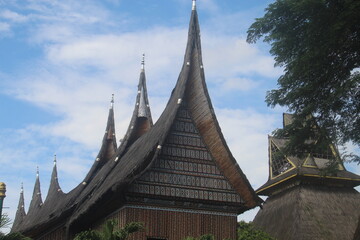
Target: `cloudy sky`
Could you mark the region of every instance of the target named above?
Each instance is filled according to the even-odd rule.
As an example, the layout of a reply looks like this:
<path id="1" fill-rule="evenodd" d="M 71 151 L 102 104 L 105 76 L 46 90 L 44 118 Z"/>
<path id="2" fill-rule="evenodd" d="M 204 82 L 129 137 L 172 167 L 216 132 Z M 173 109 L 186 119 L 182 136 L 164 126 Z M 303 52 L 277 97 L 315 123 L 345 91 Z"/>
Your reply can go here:
<path id="1" fill-rule="evenodd" d="M 25 191 L 26 209 L 29 205 L 35 180 L 36 166 L 39 166 L 42 194 L 44 200 L 48 189 L 53 162 L 53 155 L 57 153 L 59 181 L 63 191 L 68 192 L 82 180 L 93 162 L 100 146 L 105 127 L 111 94 L 115 93 L 116 133 L 119 140 L 124 135 L 134 106 L 142 52 L 146 54 L 146 71 L 149 99 L 154 121 L 161 114 L 179 74 L 184 54 L 191 7 L 191 0 L 139 0 L 135 1 L 113 0 L 83 0 L 79 1 L 63 0 L 0 0 L 0 164 L 0 181 L 7 183 L 7 196 L 4 203 L 5 211 L 13 218 L 16 211 L 22 181 Z M 282 113 L 285 109 L 269 109 L 264 101 L 266 91 L 276 87 L 276 81 L 283 71 L 274 67 L 274 61 L 268 52 L 269 46 L 260 42 L 254 45 L 247 44 L 245 40 L 247 29 L 256 17 L 261 17 L 270 0 L 199 0 L 197 4 L 201 30 L 205 74 L 211 98 L 224 135 L 233 154 L 255 189 L 267 181 L 268 176 L 267 137 L 273 130 L 282 126 Z M 257 209 L 239 216 L 248 221 L 254 217 Z M 360 174 L 359 167 L 353 164 L 347 167 Z"/>

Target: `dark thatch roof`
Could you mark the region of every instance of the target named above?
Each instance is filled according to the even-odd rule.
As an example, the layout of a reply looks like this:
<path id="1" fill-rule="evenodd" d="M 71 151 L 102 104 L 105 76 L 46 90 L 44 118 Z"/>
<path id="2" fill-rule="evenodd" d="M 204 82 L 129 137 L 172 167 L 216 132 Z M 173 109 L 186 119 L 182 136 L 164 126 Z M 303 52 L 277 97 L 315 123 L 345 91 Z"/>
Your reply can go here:
<path id="1" fill-rule="evenodd" d="M 35 193 L 40 192 L 40 182 L 37 176 L 32 202 L 34 202 L 29 209 L 29 213 L 34 212 L 34 214 L 23 214 L 21 208 L 18 209 L 15 220 L 12 228 L 12 232 L 18 231 L 25 232 L 31 235 L 34 229 L 45 229 L 55 223 L 59 224 L 65 221 L 72 212 L 77 204 L 91 192 L 93 187 L 99 182 L 94 179 L 104 167 L 101 176 L 105 175 L 114 167 L 113 162 L 108 161 L 115 155 L 120 157 L 130 145 L 128 139 L 136 135 L 139 136 L 148 130 L 143 128 L 140 131 L 141 125 L 134 125 L 134 123 L 141 122 L 137 119 L 147 120 L 150 128 L 152 126 L 152 122 L 146 87 L 146 82 L 144 69 L 142 68 L 139 81 L 138 91 L 144 91 L 136 97 L 136 102 L 146 103 L 146 110 L 141 112 L 146 114 L 141 115 L 137 114 L 142 107 L 140 104 L 135 104 L 135 107 L 128 131 L 119 148 L 117 148 L 115 130 L 113 103 L 112 99 L 105 131 L 100 150 L 90 170 L 82 182 L 70 192 L 66 194 L 62 192 L 58 182 L 56 163 L 54 165 L 51 181 L 48 194 L 44 204 L 42 204 L 41 195 Z M 97 180 L 102 179 L 102 177 L 98 177 Z M 30 211 L 32 208 L 36 209 Z"/>
<path id="2" fill-rule="evenodd" d="M 25 208 L 24 204 L 24 199 L 23 186 L 21 186 L 21 190 L 20 195 L 18 206 L 15 218 L 13 224 L 12 229 L 10 229 L 14 232 L 17 232 L 23 221 L 25 216 L 26 216 Z"/>
<path id="3" fill-rule="evenodd" d="M 355 232 L 353 240 L 360 240 L 360 215 L 359 217 L 357 227 Z"/>
<path id="4" fill-rule="evenodd" d="M 199 23 L 195 7 L 192 12 L 184 61 L 178 80 L 165 109 L 156 124 L 151 129 L 152 121 L 148 105 L 144 70 L 140 75 L 138 94 L 133 115 L 127 132 L 120 146 L 112 158 L 107 158 L 105 163 L 100 167 L 94 166 L 83 183 L 67 194 L 57 203 L 48 203 L 54 208 L 45 210 L 46 202 L 42 211 L 38 211 L 38 219 L 32 218 L 30 223 L 26 217 L 26 223 L 19 228 L 23 232 L 32 233 L 45 231 L 46 227 L 63 224 L 65 223 L 69 232 L 92 223 L 93 219 L 98 219 L 121 207 L 125 200 L 124 193 L 129 185 L 150 168 L 160 152 L 170 130 L 182 101 L 186 100 L 193 120 L 207 148 L 221 171 L 234 189 L 244 200 L 239 207 L 239 213 L 259 205 L 262 201 L 256 194 L 231 153 L 222 134 L 214 112 L 206 86 L 202 60 Z M 104 137 L 103 144 L 98 156 L 103 156 L 102 151 L 108 152 L 113 149 L 106 136 L 106 142 Z"/>
<path id="5" fill-rule="evenodd" d="M 85 178 L 82 183 L 84 185 L 88 184 L 96 175 L 99 170 L 110 160 L 115 153 L 117 149 L 117 146 L 115 133 L 114 112 L 113 107 L 114 99 L 112 98 L 108 116 L 107 124 L 105 132 L 103 138 L 101 147 L 99 152 L 89 172 Z"/>
<path id="6" fill-rule="evenodd" d="M 221 170 L 235 189 L 245 201 L 245 205 L 242 212 L 261 203 L 261 199 L 256 196 L 248 181 L 231 154 L 221 133 L 206 87 L 201 54 L 201 46 L 199 34 L 199 25 L 196 10 L 193 9 L 190 22 L 187 47 L 182 68 L 176 85 L 165 109 L 153 128 L 136 141 L 123 156 L 120 161 L 105 178 L 103 182 L 94 189 L 89 197 L 77 207 L 70 220 L 70 225 L 74 222 L 89 219 L 89 216 L 96 214 L 96 209 L 101 209 L 102 214 L 104 214 L 105 208 L 109 208 L 109 212 L 121 206 L 112 206 L 110 202 L 119 202 L 124 199 L 123 192 L 129 184 L 142 175 L 152 164 L 157 157 L 174 121 L 176 115 L 181 102 L 186 99 L 189 106 L 192 117 L 205 143 Z"/>
<path id="7" fill-rule="evenodd" d="M 39 172 L 37 169 L 36 179 L 32 197 L 27 215 L 28 216 L 35 216 L 37 213 L 41 208 L 43 204 L 42 198 L 41 195 L 40 181 L 39 176 Z"/>
<path id="8" fill-rule="evenodd" d="M 262 209 L 258 212 L 253 222 L 255 226 L 265 231 L 274 237 L 280 240 L 308 240 L 312 239 L 323 240 L 352 240 L 353 238 L 360 214 L 360 194 L 355 190 L 351 188 L 342 188 L 317 185 L 299 185 L 270 197 L 265 202 Z"/>
<path id="9" fill-rule="evenodd" d="M 152 127 L 153 123 L 149 104 L 147 92 L 145 71 L 144 66 L 144 58 L 142 64 L 138 87 L 137 95 L 134 109 L 132 117 L 126 133 L 124 137 L 121 141 L 121 145 L 117 152 L 116 157 L 121 158 L 123 154 L 135 141 Z"/>
<path id="10" fill-rule="evenodd" d="M 353 188 L 360 184 L 360 176 L 347 171 L 340 160 L 337 150 L 331 145 L 323 153 L 308 154 L 304 157 L 286 156 L 282 151 L 288 141 L 286 138 L 282 139 L 273 137 L 269 137 L 269 178 L 267 182 L 257 190 L 257 193 L 269 196 L 265 202 L 262 208 L 257 214 L 254 220 L 254 225 L 262 229 L 274 237 L 280 240 L 305 240 L 316 239 L 333 240 L 337 239 L 348 240 L 352 240 L 360 213 L 360 194 Z M 292 116 L 289 114 L 284 114 L 284 127 L 292 122 Z M 330 162 L 335 164 L 337 171 L 333 172 L 326 172 L 327 166 Z"/>

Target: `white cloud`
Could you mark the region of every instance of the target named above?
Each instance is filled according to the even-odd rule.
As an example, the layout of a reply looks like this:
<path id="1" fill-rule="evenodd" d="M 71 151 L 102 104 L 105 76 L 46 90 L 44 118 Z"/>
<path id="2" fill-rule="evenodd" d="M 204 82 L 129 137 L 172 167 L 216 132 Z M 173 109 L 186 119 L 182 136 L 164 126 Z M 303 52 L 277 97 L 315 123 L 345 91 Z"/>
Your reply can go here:
<path id="1" fill-rule="evenodd" d="M 4 22 L 0 22 L 0 32 L 6 32 L 10 31 L 10 24 Z"/>
<path id="2" fill-rule="evenodd" d="M 224 91 L 226 92 L 231 91 L 248 91 L 258 86 L 259 84 L 259 82 L 246 78 L 228 78 L 230 79 L 226 79 L 221 85 L 220 88 Z"/>
<path id="3" fill-rule="evenodd" d="M 250 109 L 245 110 L 237 109 L 216 109 L 216 113 L 225 138 L 232 153 L 238 162 L 240 167 L 248 178 L 254 189 L 259 187 L 266 182 L 268 175 L 268 140 L 267 136 L 279 123 L 280 116 L 273 114 L 263 114 Z"/>
<path id="4" fill-rule="evenodd" d="M 6 19 L 11 21 L 14 22 L 23 22 L 27 21 L 28 18 L 25 16 L 15 12 L 8 10 L 4 10 L 0 12 L 0 18 Z"/>

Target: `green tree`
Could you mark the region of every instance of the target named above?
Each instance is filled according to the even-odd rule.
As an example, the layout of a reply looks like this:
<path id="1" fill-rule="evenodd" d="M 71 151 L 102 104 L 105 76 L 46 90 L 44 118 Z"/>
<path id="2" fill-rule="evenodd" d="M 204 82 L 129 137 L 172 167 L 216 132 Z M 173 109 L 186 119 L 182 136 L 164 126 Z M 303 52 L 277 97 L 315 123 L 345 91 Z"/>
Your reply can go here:
<path id="1" fill-rule="evenodd" d="M 213 240 L 215 239 L 214 235 L 210 234 L 207 234 L 203 235 L 197 238 L 191 237 L 187 237 L 183 240 Z"/>
<path id="2" fill-rule="evenodd" d="M 4 235 L 0 234 L 0 240 L 31 240 L 31 238 L 26 237 L 19 233 L 10 233 L 6 235 Z"/>
<path id="3" fill-rule="evenodd" d="M 105 222 L 105 223 L 102 227 L 101 231 L 93 230 L 92 229 L 78 233 L 75 237 L 74 240 L 126 240 L 130 234 L 140 231 L 144 229 L 144 227 L 143 223 L 136 222 L 132 222 L 127 224 L 122 228 L 119 229 L 116 227 L 117 223 L 115 220 L 109 220 Z"/>
<path id="4" fill-rule="evenodd" d="M 31 240 L 31 238 L 26 237 L 19 233 L 14 233 L 4 234 L 0 232 L 0 240 Z M 6 228 L 10 227 L 11 223 L 12 223 L 10 218 L 9 218 L 7 214 L 3 214 L 1 217 L 0 229 L 5 228 Z"/>
<path id="5" fill-rule="evenodd" d="M 260 230 L 255 229 L 252 223 L 246 223 L 245 221 L 241 221 L 238 223 L 238 227 L 237 231 L 238 235 L 238 240 L 276 240 L 276 239 L 271 237 L 271 236 L 264 232 Z"/>
<path id="6" fill-rule="evenodd" d="M 6 228 L 10 227 L 11 223 L 12 223 L 11 220 L 6 213 L 5 213 L 1 215 L 0 229 L 2 228 Z"/>
<path id="7" fill-rule="evenodd" d="M 326 134 L 328 143 L 332 142 L 341 145 L 352 141 L 356 146 L 360 147 L 360 75 L 359 71 L 360 63 L 360 1 L 352 0 L 277 0 L 266 8 L 265 15 L 255 20 L 248 30 L 247 41 L 254 44 L 260 38 L 271 45 L 270 53 L 275 57 L 276 65 L 283 67 L 284 73 L 278 80 L 278 88 L 267 92 L 266 102 L 273 107 L 277 105 L 288 107 L 290 111 L 295 113 L 296 122 L 287 128 L 297 137 L 291 141 L 288 150 L 294 153 L 296 149 L 312 148 L 320 147 L 315 144 L 306 144 L 306 139 L 310 139 L 314 133 L 309 130 L 314 120 Z M 350 154 L 345 156 L 350 160 L 360 161 L 359 155 Z M 306 118 L 313 115 L 313 120 Z"/>

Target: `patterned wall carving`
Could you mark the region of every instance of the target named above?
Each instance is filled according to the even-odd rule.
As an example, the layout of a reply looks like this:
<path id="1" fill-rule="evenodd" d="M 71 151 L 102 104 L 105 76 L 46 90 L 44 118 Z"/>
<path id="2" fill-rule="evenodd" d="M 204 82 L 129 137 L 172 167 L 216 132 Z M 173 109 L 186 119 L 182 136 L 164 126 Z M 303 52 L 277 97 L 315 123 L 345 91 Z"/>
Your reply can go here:
<path id="1" fill-rule="evenodd" d="M 220 171 L 210 153 L 207 149 L 196 127 L 193 122 L 184 101 L 178 112 L 170 132 L 158 158 L 150 170 L 148 171 L 138 180 L 131 186 L 129 191 L 140 194 L 163 196 L 226 202 L 239 203 L 243 201 L 237 193 L 236 193 Z"/>

